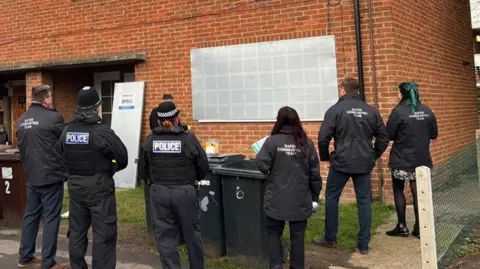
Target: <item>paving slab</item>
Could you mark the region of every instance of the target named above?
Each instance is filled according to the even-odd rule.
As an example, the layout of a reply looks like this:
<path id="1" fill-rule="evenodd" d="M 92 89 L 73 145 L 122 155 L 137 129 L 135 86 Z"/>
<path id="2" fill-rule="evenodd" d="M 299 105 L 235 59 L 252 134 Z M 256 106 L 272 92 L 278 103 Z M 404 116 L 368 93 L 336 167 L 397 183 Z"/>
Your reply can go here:
<path id="1" fill-rule="evenodd" d="M 18 260 L 18 251 L 20 243 L 20 238 L 21 236 L 20 231 L 16 230 L 0 228 L 0 268 L 5 269 L 17 268 Z M 117 264 L 116 268 L 121 269 L 148 269 L 161 268 L 160 260 L 158 256 L 152 253 L 135 253 L 124 251 L 119 247 L 117 250 Z M 68 263 L 69 259 L 68 248 L 68 239 L 64 236 L 59 236 L 57 255 L 57 263 Z M 37 248 L 36 255 L 41 256 L 41 233 L 39 233 L 39 237 L 37 239 Z M 91 267 L 92 258 L 91 255 L 91 242 L 90 244 L 86 259 L 90 269 Z M 40 266 L 32 266 L 31 268 L 40 268 Z M 184 268 L 188 268 L 185 263 Z"/>
<path id="2" fill-rule="evenodd" d="M 361 255 L 357 253 L 345 257 L 348 263 L 332 262 L 331 266 L 324 268 L 333 269 L 349 269 L 353 268 L 378 269 L 416 269 L 421 268 L 420 240 L 412 236 L 405 238 L 389 237 L 385 235 L 386 231 L 392 229 L 397 223 L 395 214 L 388 219 L 386 224 L 380 226 L 372 238 L 369 255 Z M 153 253 L 147 252 L 132 252 L 119 247 L 117 250 L 117 268 L 122 269 L 146 269 L 161 268 L 160 260 L 158 256 Z M 18 258 L 18 252 L 20 237 L 20 231 L 13 229 L 4 229 L 0 228 L 0 268 L 3 269 L 17 268 Z M 58 243 L 57 262 L 62 263 L 68 263 L 68 240 L 64 235 L 60 235 Z M 414 220 L 413 207 L 409 206 L 407 210 L 407 217 L 409 229 L 412 229 Z M 41 232 L 37 240 L 37 255 L 41 255 Z M 91 243 L 90 242 L 86 260 L 91 267 Z M 325 248 L 313 248 L 322 253 L 326 251 Z M 188 268 L 186 263 L 181 267 Z"/>
<path id="3" fill-rule="evenodd" d="M 385 234 L 385 232 L 394 228 L 397 222 L 396 214 L 393 214 L 384 225 L 379 226 L 375 235 L 373 236 L 371 241 L 369 255 L 362 255 L 357 253 L 352 254 L 349 263 L 355 266 L 365 267 L 371 269 L 417 269 L 421 268 L 421 251 L 420 240 L 412 236 L 406 238 L 402 237 L 390 237 Z M 407 224 L 410 231 L 413 229 L 414 221 L 414 215 L 413 206 L 407 206 Z"/>

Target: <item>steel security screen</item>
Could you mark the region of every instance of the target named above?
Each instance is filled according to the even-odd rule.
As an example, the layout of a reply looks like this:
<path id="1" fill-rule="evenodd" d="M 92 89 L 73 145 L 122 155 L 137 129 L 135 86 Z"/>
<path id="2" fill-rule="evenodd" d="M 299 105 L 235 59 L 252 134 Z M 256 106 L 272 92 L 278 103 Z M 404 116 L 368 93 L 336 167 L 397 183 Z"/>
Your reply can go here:
<path id="1" fill-rule="evenodd" d="M 338 89 L 335 46 L 334 36 L 316 37 L 238 45 L 196 49 L 191 49 L 191 64 L 193 99 L 193 116 L 195 120 L 206 121 L 274 121 L 279 108 L 286 105 L 293 107 L 297 110 L 302 120 L 322 120 L 326 110 L 338 100 Z"/>

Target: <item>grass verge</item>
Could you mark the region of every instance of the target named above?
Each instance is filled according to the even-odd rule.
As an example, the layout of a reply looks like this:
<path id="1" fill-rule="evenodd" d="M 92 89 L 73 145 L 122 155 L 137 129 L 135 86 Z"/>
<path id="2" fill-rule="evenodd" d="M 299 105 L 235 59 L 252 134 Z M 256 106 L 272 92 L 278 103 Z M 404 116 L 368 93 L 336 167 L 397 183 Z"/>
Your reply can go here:
<path id="1" fill-rule="evenodd" d="M 145 211 L 144 192 L 144 188 L 138 188 L 134 190 L 118 190 L 116 193 L 118 218 L 120 223 L 134 224 L 141 232 L 146 232 L 146 222 Z M 344 249 L 351 249 L 357 247 L 357 235 L 359 228 L 356 204 L 339 205 L 339 223 L 338 242 L 340 247 Z M 319 209 L 309 220 L 305 241 L 309 245 L 312 239 L 323 235 L 324 231 L 325 210 L 324 202 L 321 201 Z M 393 207 L 388 205 L 383 204 L 379 201 L 375 201 L 372 206 L 373 212 L 372 235 L 377 227 L 385 221 L 394 211 Z M 207 259 L 207 267 L 212 268 L 237 269 L 244 268 L 227 263 L 225 258 L 219 259 Z M 64 212 L 68 211 L 68 194 L 66 191 L 64 202 Z M 183 259 L 186 260 L 187 255 L 185 247 L 181 247 L 180 252 Z M 284 240 L 288 240 L 289 234 L 287 224 L 284 235 Z"/>
<path id="2" fill-rule="evenodd" d="M 133 190 L 117 190 L 116 195 L 117 205 L 117 209 L 118 221 L 121 223 L 135 224 L 138 229 L 146 230 L 145 204 L 144 195 L 144 188 L 137 188 Z M 62 214 L 68 211 L 69 199 L 68 191 L 65 191 Z"/>
<path id="3" fill-rule="evenodd" d="M 357 247 L 357 235 L 359 228 L 357 204 L 341 204 L 339 207 L 339 230 L 337 236 L 337 241 L 341 249 L 352 249 Z M 307 230 L 305 236 L 305 243 L 310 244 L 313 238 L 323 236 L 325 225 L 325 204 L 323 199 L 320 203 L 318 211 L 312 215 L 308 222 Z M 372 205 L 372 234 L 374 234 L 377 227 L 382 224 L 394 211 L 394 207 L 382 203 L 378 201 L 374 201 Z M 289 240 L 289 232 L 287 227 L 284 233 L 284 240 Z"/>
<path id="4" fill-rule="evenodd" d="M 449 246 L 447 251 L 439 263 L 445 268 L 460 268 L 460 266 L 467 268 L 477 268 L 480 263 L 480 228 L 478 224 L 474 227 L 465 228 L 468 231 L 465 231 L 459 235 L 455 241 Z"/>

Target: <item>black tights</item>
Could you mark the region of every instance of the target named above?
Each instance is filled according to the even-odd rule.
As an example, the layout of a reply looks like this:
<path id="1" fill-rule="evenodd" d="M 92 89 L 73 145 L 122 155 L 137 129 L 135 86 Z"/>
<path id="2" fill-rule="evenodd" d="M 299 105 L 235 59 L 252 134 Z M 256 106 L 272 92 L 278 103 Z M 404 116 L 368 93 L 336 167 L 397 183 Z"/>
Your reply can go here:
<path id="1" fill-rule="evenodd" d="M 405 181 L 394 178 L 392 178 L 393 184 L 393 189 L 395 205 L 398 219 L 398 223 L 406 225 L 406 199 L 404 193 Z M 414 230 L 419 228 L 418 224 L 419 220 L 418 213 L 417 188 L 416 181 L 412 179 L 409 183 L 411 191 L 413 197 L 415 217 L 415 225 Z"/>

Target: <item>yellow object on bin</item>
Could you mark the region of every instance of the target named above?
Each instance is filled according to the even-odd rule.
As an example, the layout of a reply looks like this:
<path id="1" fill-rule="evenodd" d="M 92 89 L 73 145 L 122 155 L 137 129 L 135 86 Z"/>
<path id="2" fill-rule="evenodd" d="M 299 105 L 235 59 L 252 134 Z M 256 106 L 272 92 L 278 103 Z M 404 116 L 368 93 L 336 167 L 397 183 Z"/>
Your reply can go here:
<path id="1" fill-rule="evenodd" d="M 219 141 L 215 139 L 209 139 L 206 143 L 206 149 L 205 149 L 207 154 L 218 154 L 219 152 Z"/>

